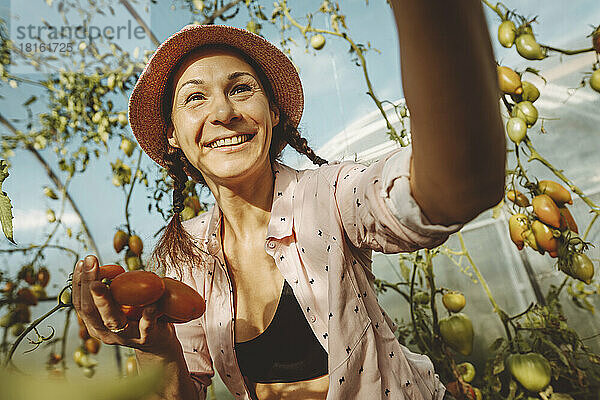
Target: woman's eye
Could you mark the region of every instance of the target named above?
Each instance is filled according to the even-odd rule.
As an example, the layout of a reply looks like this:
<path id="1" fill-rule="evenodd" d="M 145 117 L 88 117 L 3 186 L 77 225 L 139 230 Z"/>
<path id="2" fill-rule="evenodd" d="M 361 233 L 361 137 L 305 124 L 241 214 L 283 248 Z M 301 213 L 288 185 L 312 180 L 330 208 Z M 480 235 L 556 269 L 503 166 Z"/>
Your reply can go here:
<path id="1" fill-rule="evenodd" d="M 203 100 L 204 98 L 204 96 L 200 93 L 195 93 L 191 95 L 186 99 L 186 103 L 191 102 L 189 101 L 199 100 Z"/>
<path id="2" fill-rule="evenodd" d="M 242 85 L 238 85 L 232 90 L 231 94 L 237 94 L 243 92 L 252 90 L 251 89 L 251 87 L 249 85 L 245 84 L 240 84 Z"/>

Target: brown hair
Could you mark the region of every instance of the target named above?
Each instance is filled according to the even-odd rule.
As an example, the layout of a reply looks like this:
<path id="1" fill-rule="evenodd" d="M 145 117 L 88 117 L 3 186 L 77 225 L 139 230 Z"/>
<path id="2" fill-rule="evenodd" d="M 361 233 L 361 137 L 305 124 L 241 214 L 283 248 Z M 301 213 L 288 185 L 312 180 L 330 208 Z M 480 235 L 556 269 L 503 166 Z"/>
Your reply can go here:
<path id="1" fill-rule="evenodd" d="M 150 263 L 153 269 L 160 272 L 170 272 L 174 270 L 181 279 L 182 271 L 179 265 L 193 265 L 199 261 L 199 253 L 204 251 L 194 243 L 193 238 L 182 226 L 180 214 L 184 207 L 184 190 L 189 176 L 198 183 L 205 186 L 206 183 L 200 171 L 191 164 L 181 149 L 168 146 L 167 153 L 165 157 L 167 173 L 173 179 L 173 215 L 152 253 Z M 287 143 L 299 153 L 305 155 L 315 164 L 320 166 L 328 162 L 316 155 L 306 140 L 292 123 L 284 112 L 280 110 L 279 122 L 273 129 L 269 154 L 271 165 L 280 159 L 283 150 Z M 260 66 L 245 54 L 232 47 L 220 45 L 210 46 L 225 49 L 238 53 L 256 71 L 267 93 L 268 98 L 271 105 L 276 105 L 271 84 Z M 163 114 L 168 122 L 170 118 L 171 100 L 169 95 L 172 90 L 167 90 L 162 102 L 163 106 Z M 175 74 L 187 56 L 181 59 L 173 69 L 169 79 L 168 87 L 172 88 Z"/>

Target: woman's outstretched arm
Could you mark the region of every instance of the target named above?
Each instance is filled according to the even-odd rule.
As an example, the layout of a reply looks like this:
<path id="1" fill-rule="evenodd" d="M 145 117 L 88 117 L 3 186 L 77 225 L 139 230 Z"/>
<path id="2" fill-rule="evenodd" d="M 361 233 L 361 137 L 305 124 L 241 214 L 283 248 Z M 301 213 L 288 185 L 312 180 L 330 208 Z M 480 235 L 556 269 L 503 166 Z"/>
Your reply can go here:
<path id="1" fill-rule="evenodd" d="M 445 1 L 441 0 L 391 0 L 399 36 L 403 90 L 411 116 L 412 147 L 413 151 L 410 176 L 411 192 L 423 212 L 433 223 L 446 225 L 466 222 L 499 202 L 503 195 L 505 171 L 506 143 L 499 108 L 499 91 L 493 53 L 480 0 Z"/>

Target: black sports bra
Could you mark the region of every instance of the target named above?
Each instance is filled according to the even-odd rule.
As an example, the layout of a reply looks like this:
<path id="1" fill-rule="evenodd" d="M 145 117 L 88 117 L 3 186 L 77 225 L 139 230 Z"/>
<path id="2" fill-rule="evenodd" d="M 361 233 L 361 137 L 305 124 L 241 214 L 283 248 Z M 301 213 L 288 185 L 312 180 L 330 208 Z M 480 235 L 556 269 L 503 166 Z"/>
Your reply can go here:
<path id="1" fill-rule="evenodd" d="M 282 294 L 275 314 L 271 322 L 264 332 L 255 338 L 244 342 L 237 342 L 235 346 L 238 363 L 242 374 L 255 383 L 268 383 L 297 382 L 322 376 L 328 373 L 328 355 L 316 338 L 306 320 L 289 284 L 284 280 Z"/>

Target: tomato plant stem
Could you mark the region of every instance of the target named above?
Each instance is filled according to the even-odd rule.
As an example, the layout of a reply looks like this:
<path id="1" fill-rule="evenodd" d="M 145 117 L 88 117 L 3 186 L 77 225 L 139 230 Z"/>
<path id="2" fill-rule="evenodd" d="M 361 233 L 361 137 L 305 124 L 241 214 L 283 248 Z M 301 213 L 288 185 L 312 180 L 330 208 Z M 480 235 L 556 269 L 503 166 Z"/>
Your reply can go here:
<path id="1" fill-rule="evenodd" d="M 525 137 L 524 142 L 530 151 L 531 153 L 528 161 L 536 160 L 540 162 L 553 172 L 553 174 L 559 178 L 568 185 L 569 189 L 578 195 L 592 210 L 596 215 L 600 214 L 600 208 L 590 199 L 568 178 L 561 172 L 563 171 L 554 167 L 550 162 L 540 155 L 534 147 L 531 141 L 528 137 Z"/>
<path id="2" fill-rule="evenodd" d="M 63 329 L 63 334 L 61 340 L 61 349 L 60 353 L 61 357 L 61 363 L 63 370 L 66 370 L 66 348 L 68 332 L 70 323 L 70 319 L 73 309 L 72 307 L 69 307 L 66 313 L 65 321 Z"/>
<path id="3" fill-rule="evenodd" d="M 94 239 L 81 212 L 61 181 L 45 159 L 41 155 L 35 148 L 27 136 L 14 127 L 13 125 L 0 114 L 0 123 L 6 126 L 10 130 L 13 135 L 23 142 L 25 149 L 32 153 L 37 160 L 41 163 L 49 178 L 53 183 L 57 189 L 64 193 L 64 195 L 76 214 L 79 218 L 83 230 L 89 241 L 89 244 L 92 250 L 98 257 L 100 265 L 102 264 L 99 252 Z"/>
<path id="4" fill-rule="evenodd" d="M 143 151 L 139 150 L 139 155 L 135 171 L 133 175 L 133 179 L 130 186 L 129 191 L 126 197 L 125 209 L 126 227 L 127 225 L 128 235 L 131 236 L 132 234 L 131 228 L 129 220 L 129 205 L 134 186 L 137 179 L 138 171 L 140 171 L 140 167 Z"/>
<path id="5" fill-rule="evenodd" d="M 567 55 L 574 55 L 589 52 L 595 51 L 596 50 L 592 47 L 582 49 L 574 50 L 568 50 L 556 48 L 549 46 L 541 44 L 540 45 L 540 46 L 552 51 L 558 52 Z"/>
<path id="6" fill-rule="evenodd" d="M 505 20 L 505 15 L 499 10 L 498 5 L 502 3 L 497 3 L 496 6 L 494 6 L 487 0 L 482 0 L 482 2 L 492 10 L 503 20 Z"/>
<path id="7" fill-rule="evenodd" d="M 17 338 L 13 343 L 5 360 L 2 367 L 6 367 L 11 360 L 13 355 L 21 341 L 33 330 L 44 320 L 54 313 L 59 310 L 65 306 L 61 304 L 57 304 L 50 310 L 38 318 L 29 325 Z"/>
<path id="8" fill-rule="evenodd" d="M 349 43 L 353 51 L 356 52 L 368 89 L 367 93 L 375 103 L 386 123 L 386 125 L 390 139 L 401 144 L 400 137 L 389 120 L 381 102 L 376 95 L 369 76 L 365 57 L 362 49 L 344 32 L 340 32 L 339 29 L 330 30 L 315 28 L 309 25 L 303 26 L 290 15 L 286 0 L 279 2 L 285 16 L 291 24 L 299 29 L 305 38 L 307 32 L 323 33 L 343 38 Z"/>
<path id="9" fill-rule="evenodd" d="M 592 226 L 596 221 L 598 219 L 599 215 L 600 214 L 596 213 L 588 225 L 585 231 L 583 237 L 582 235 L 582 240 L 586 241 L 585 240 L 590 231 Z"/>
<path id="10" fill-rule="evenodd" d="M 409 302 L 411 318 L 411 321 L 413 325 L 414 334 L 419 344 L 423 348 L 420 350 L 426 353 L 430 353 L 430 349 L 428 345 L 422 337 L 416 321 L 414 310 L 414 289 L 415 281 L 418 267 L 418 263 L 414 262 L 411 277 L 410 289 L 409 296 Z"/>
<path id="11" fill-rule="evenodd" d="M 34 266 L 36 262 L 57 231 L 60 226 L 61 226 L 62 218 L 64 214 L 64 209 L 66 197 L 65 194 L 72 177 L 70 174 L 67 178 L 61 191 L 62 198 L 61 199 L 60 209 L 58 217 L 55 222 L 52 231 L 48 235 L 45 241 L 38 249 L 31 263 Z"/>
<path id="12" fill-rule="evenodd" d="M 508 316 L 497 304 L 485 279 L 478 268 L 474 262 L 465 245 L 464 239 L 461 233 L 459 231 L 457 235 L 459 239 L 461 247 L 461 252 L 467 259 L 485 291 L 493 307 L 494 312 L 498 315 L 504 327 L 507 337 L 509 345 L 512 351 L 513 342 L 512 337 L 508 324 Z"/>

